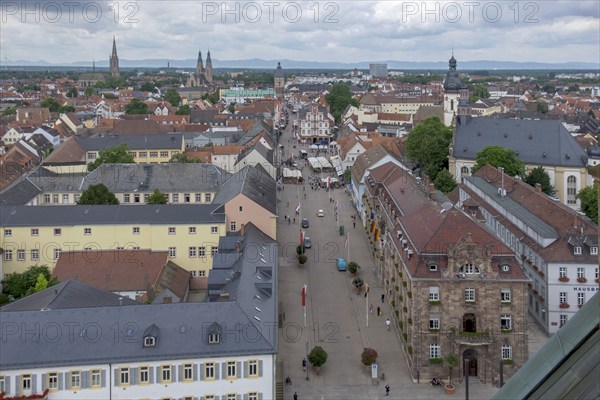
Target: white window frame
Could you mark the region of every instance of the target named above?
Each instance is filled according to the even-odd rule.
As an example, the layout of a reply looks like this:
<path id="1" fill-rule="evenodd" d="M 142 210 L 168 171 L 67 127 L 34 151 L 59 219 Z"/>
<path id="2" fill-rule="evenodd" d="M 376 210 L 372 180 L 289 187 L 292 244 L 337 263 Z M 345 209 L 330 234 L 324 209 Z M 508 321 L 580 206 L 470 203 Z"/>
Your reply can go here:
<path id="1" fill-rule="evenodd" d="M 168 227 L 168 234 L 171 235 L 175 235 L 176 233 L 176 227 Z"/>
<path id="2" fill-rule="evenodd" d="M 70 374 L 70 388 L 73 389 L 80 389 L 81 387 L 81 371 L 71 371 Z"/>
<path id="3" fill-rule="evenodd" d="M 511 301 L 511 289 L 509 288 L 502 288 L 501 291 L 501 302 L 506 303 L 512 302 Z"/>
<path id="4" fill-rule="evenodd" d="M 39 236 L 39 228 L 32 228 L 31 231 L 31 236 Z"/>
<path id="5" fill-rule="evenodd" d="M 218 234 L 218 226 L 211 226 L 211 234 Z"/>
<path id="6" fill-rule="evenodd" d="M 441 358 L 441 348 L 439 344 L 435 343 L 431 344 L 430 344 L 428 348 L 429 352 L 429 358 L 432 359 L 437 359 Z"/>
<path id="7" fill-rule="evenodd" d="M 160 382 L 163 383 L 168 383 L 172 382 L 172 366 L 170 365 L 162 365 L 161 367 L 161 371 Z"/>
<path id="8" fill-rule="evenodd" d="M 235 361 L 227 361 L 226 364 L 226 378 L 236 378 L 237 376 L 237 362 Z"/>
<path id="9" fill-rule="evenodd" d="M 206 257 L 206 248 L 205 246 L 201 246 L 199 247 L 198 248 L 198 257 L 201 258 Z"/>
<path id="10" fill-rule="evenodd" d="M 189 363 L 183 365 L 183 375 L 182 380 L 188 382 L 193 380 L 193 364 L 189 364 Z"/>
<path id="11" fill-rule="evenodd" d="M 585 292 L 577 292 L 577 305 L 580 306 L 584 305 L 585 303 Z"/>
<path id="12" fill-rule="evenodd" d="M 132 230 L 132 234 L 135 235 L 139 235 L 140 233 L 140 227 L 133 227 Z"/>
<path id="13" fill-rule="evenodd" d="M 475 302 L 476 300 L 476 292 L 475 288 L 465 288 L 464 292 L 464 296 L 465 302 Z"/>
<path id="14" fill-rule="evenodd" d="M 4 251 L 4 261 L 5 261 L 9 262 L 13 260 L 13 251 L 9 249 Z"/>
<path id="15" fill-rule="evenodd" d="M 218 246 L 211 246 L 211 256 L 216 256 L 214 255 L 218 254 Z"/>
<path id="16" fill-rule="evenodd" d="M 248 363 L 248 375 L 253 377 L 257 377 L 259 375 L 258 360 L 250 360 Z"/>
<path id="17" fill-rule="evenodd" d="M 84 235 L 86 236 L 88 236 L 92 235 L 92 229 L 91 227 L 88 227 L 84 228 Z"/>
<path id="18" fill-rule="evenodd" d="M 129 385 L 131 380 L 130 379 L 130 368 L 127 367 L 123 367 L 119 369 L 119 385 Z"/>
<path id="19" fill-rule="evenodd" d="M 176 258 L 176 247 L 168 247 L 168 250 L 169 258 Z"/>
<path id="20" fill-rule="evenodd" d="M 139 372 L 139 383 L 142 384 L 148 384 L 150 383 L 149 374 L 149 367 L 147 366 L 141 366 Z"/>
<path id="21" fill-rule="evenodd" d="M 440 299 L 440 295 L 439 290 L 441 289 L 437 286 L 430 286 L 429 289 L 429 301 L 439 301 Z"/>
<path id="22" fill-rule="evenodd" d="M 53 390 L 57 390 L 58 388 L 58 372 L 49 372 L 48 374 L 47 383 L 48 389 Z M 1 388 L 0 391 L 2 391 Z"/>
<path id="23" fill-rule="evenodd" d="M 39 249 L 32 249 L 30 253 L 31 262 L 32 261 L 39 261 Z"/>
<path id="24" fill-rule="evenodd" d="M 7 237 L 12 237 L 12 229 L 4 229 L 4 236 Z"/>
<path id="25" fill-rule="evenodd" d="M 32 375 L 30 374 L 25 374 L 21 376 L 21 389 L 24 391 L 31 391 L 32 389 Z"/>
<path id="26" fill-rule="evenodd" d="M 500 324 L 501 330 L 512 330 L 512 316 L 508 314 L 502 314 L 500 318 Z"/>
<path id="27" fill-rule="evenodd" d="M 559 327 L 560 327 L 564 326 L 567 322 L 568 320 L 568 316 L 565 314 L 560 314 L 559 317 Z"/>
<path id="28" fill-rule="evenodd" d="M 188 248 L 188 254 L 189 258 L 196 258 L 197 256 L 197 251 L 195 246 L 192 246 Z"/>
<path id="29" fill-rule="evenodd" d="M 568 304 L 568 297 L 567 292 L 559 292 L 559 303 L 562 304 Z"/>
<path id="30" fill-rule="evenodd" d="M 215 378 L 216 364 L 213 362 L 208 362 L 204 364 L 204 375 L 205 379 L 212 380 L 216 379 Z"/>
<path id="31" fill-rule="evenodd" d="M 188 234 L 193 235 L 195 235 L 197 231 L 196 228 L 197 227 L 189 227 L 188 230 Z"/>
<path id="32" fill-rule="evenodd" d="M 25 256 L 25 250 L 23 249 L 18 249 L 17 252 L 17 261 L 22 262 L 24 262 L 26 257 Z"/>
<path id="33" fill-rule="evenodd" d="M 574 246 L 574 255 L 580 255 L 582 254 L 582 250 L 581 246 Z"/>
<path id="34" fill-rule="evenodd" d="M 440 328 L 440 318 L 437 316 L 431 316 L 429 319 L 429 329 L 432 330 L 439 330 Z"/>
<path id="35" fill-rule="evenodd" d="M 562 278 L 567 277 L 567 268 L 565 267 L 559 267 L 559 278 Z"/>
<path id="36" fill-rule="evenodd" d="M 512 346 L 508 345 L 502 345 L 501 352 L 502 361 L 503 360 L 512 360 Z"/>
<path id="37" fill-rule="evenodd" d="M 593 255 L 598 255 L 598 248 L 597 246 L 593 246 L 591 247 L 590 248 L 590 254 Z"/>
<path id="38" fill-rule="evenodd" d="M 91 387 L 100 387 L 102 384 L 101 374 L 101 370 L 97 369 L 94 369 L 90 371 L 90 383 Z"/>
<path id="39" fill-rule="evenodd" d="M 577 278 L 585 278 L 585 268 L 583 267 L 577 267 Z"/>
<path id="40" fill-rule="evenodd" d="M 237 231 L 237 222 L 235 221 L 231 221 L 230 224 L 230 231 L 234 232 Z"/>

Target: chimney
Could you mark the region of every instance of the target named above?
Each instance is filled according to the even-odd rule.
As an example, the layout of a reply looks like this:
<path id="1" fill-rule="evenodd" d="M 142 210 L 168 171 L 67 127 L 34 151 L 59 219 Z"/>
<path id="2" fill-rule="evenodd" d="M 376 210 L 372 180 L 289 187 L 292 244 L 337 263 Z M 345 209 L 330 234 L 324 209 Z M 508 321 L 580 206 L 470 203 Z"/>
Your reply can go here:
<path id="1" fill-rule="evenodd" d="M 123 297 L 119 297 L 119 305 L 120 305 L 124 304 L 122 303 L 123 301 Z"/>
<path id="2" fill-rule="evenodd" d="M 239 240 L 236 244 L 235 248 L 237 253 L 240 253 L 241 251 L 241 247 L 240 242 Z"/>
<path id="3" fill-rule="evenodd" d="M 245 235 L 245 224 L 241 224 L 240 229 L 240 235 L 243 236 Z"/>
<path id="4" fill-rule="evenodd" d="M 535 183 L 535 191 L 538 192 L 542 192 L 542 187 L 540 183 Z"/>

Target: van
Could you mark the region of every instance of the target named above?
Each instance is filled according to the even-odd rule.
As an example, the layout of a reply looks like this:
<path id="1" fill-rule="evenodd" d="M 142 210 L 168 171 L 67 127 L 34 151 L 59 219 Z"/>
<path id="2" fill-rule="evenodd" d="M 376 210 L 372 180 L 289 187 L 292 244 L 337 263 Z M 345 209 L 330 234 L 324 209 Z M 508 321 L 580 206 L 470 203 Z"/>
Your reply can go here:
<path id="1" fill-rule="evenodd" d="M 308 154 L 306 150 L 301 150 L 299 151 L 300 157 L 300 158 L 305 159 L 306 159 L 308 158 Z"/>

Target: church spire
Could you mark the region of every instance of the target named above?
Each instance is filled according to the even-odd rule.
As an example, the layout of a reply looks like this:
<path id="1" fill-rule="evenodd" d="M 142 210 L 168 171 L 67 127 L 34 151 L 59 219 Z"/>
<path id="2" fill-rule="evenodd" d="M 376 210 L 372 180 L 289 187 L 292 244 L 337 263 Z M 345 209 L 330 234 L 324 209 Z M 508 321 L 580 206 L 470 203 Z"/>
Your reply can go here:
<path id="1" fill-rule="evenodd" d="M 202 57 L 201 51 L 198 52 L 197 67 L 197 75 L 200 76 L 204 73 L 204 69 Z"/>
<path id="2" fill-rule="evenodd" d="M 205 77 L 207 81 L 207 82 L 211 83 L 212 81 L 212 62 L 210 52 L 208 49 L 206 63 L 206 68 Z"/>
<path id="3" fill-rule="evenodd" d="M 113 42 L 112 53 L 112 57 L 117 57 L 116 40 L 116 39 L 113 35 Z"/>
<path id="4" fill-rule="evenodd" d="M 114 36 L 113 37 L 113 44 L 112 53 L 110 57 L 109 55 L 109 64 L 110 72 L 111 76 L 117 78 L 120 76 L 119 65 L 116 46 L 116 40 Z"/>

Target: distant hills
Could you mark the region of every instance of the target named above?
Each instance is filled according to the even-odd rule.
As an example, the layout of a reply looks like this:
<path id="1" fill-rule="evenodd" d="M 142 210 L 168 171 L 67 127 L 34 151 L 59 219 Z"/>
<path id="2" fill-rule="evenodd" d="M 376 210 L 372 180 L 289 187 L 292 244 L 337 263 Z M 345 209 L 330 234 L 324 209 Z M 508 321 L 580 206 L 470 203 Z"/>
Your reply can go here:
<path id="1" fill-rule="evenodd" d="M 448 62 L 404 61 L 389 60 L 385 61 L 366 61 L 354 63 L 348 62 L 333 62 L 301 61 L 284 59 L 278 60 L 268 60 L 256 59 L 228 60 L 213 59 L 213 65 L 215 69 L 229 68 L 234 69 L 273 69 L 277 66 L 277 62 L 281 62 L 283 69 L 351 70 L 355 68 L 367 71 L 370 63 L 388 64 L 388 70 L 447 70 Z M 475 61 L 459 61 L 457 66 L 461 70 L 527 70 L 553 69 L 562 70 L 570 69 L 577 70 L 599 70 L 600 63 L 579 62 L 553 63 L 481 60 Z M 196 59 L 171 60 L 167 59 L 151 59 L 135 60 L 119 59 L 120 67 L 127 68 L 166 68 L 168 63 L 170 68 L 177 69 L 196 68 Z M 71 63 L 50 63 L 43 60 L 32 61 L 24 60 L 7 61 L 7 65 L 3 63 L 2 67 L 20 66 L 39 67 L 79 67 L 88 68 L 92 67 L 92 61 L 79 61 Z M 95 67 L 108 68 L 108 60 L 98 60 Z"/>

